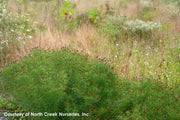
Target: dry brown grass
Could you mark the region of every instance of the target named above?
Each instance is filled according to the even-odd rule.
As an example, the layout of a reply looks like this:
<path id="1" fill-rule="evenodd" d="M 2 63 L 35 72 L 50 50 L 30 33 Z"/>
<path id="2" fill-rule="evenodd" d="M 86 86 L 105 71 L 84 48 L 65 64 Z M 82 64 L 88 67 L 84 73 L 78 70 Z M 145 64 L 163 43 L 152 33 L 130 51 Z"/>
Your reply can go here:
<path id="1" fill-rule="evenodd" d="M 142 8 L 139 2 L 133 2 L 135 1 L 131 2 L 130 2 L 127 7 L 128 8 L 122 11 L 123 15 L 127 16 L 128 18 L 135 17 L 136 17 L 139 11 L 142 11 Z"/>
<path id="2" fill-rule="evenodd" d="M 155 48 L 151 49 L 147 49 L 150 47 L 154 47 L 154 43 L 145 41 L 139 41 L 131 40 L 134 38 L 119 41 L 118 46 L 112 43 L 107 36 L 99 34 L 96 27 L 90 24 L 84 24 L 80 27 L 72 34 L 55 29 L 55 25 L 57 17 L 57 14 L 52 12 L 54 7 L 56 3 L 51 2 L 47 10 L 41 5 L 45 3 L 37 3 L 36 9 L 29 8 L 32 13 L 39 11 L 35 15 L 32 21 L 37 21 L 42 23 L 47 26 L 47 31 L 42 32 L 41 38 L 39 32 L 35 38 L 30 41 L 27 41 L 25 47 L 18 51 L 14 51 L 10 54 L 13 56 L 9 59 L 13 60 L 21 58 L 29 54 L 31 49 L 38 47 L 41 49 L 60 50 L 61 48 L 68 47 L 74 50 L 76 50 L 82 53 L 87 54 L 93 57 L 97 57 L 101 59 L 107 59 L 113 66 L 118 75 L 132 79 L 140 80 L 141 76 L 148 74 L 152 74 L 156 67 L 151 69 L 145 66 L 146 62 L 155 66 L 159 66 L 162 62 L 164 58 L 164 50 L 163 45 L 167 43 L 165 43 L 160 47 L 158 52 Z M 141 6 L 139 5 L 139 1 L 135 2 L 134 1 L 129 3 L 127 9 L 123 9 L 119 7 L 123 0 L 109 0 L 109 6 L 116 10 L 115 15 L 124 14 L 130 18 L 136 16 L 140 10 L 142 10 Z M 89 9 L 106 9 L 106 6 L 107 0 L 73 0 L 73 3 L 77 4 L 76 11 L 78 15 L 87 13 Z M 176 33 L 180 33 L 180 29 L 178 28 L 179 22 L 178 24 L 178 19 L 170 19 L 161 12 L 160 11 L 160 16 L 154 20 L 160 22 L 170 24 L 172 30 Z M 162 72 L 160 67 L 156 69 L 156 72 L 160 74 L 164 72 L 163 70 Z M 160 8 L 164 6 L 158 6 L 157 2 L 154 4 Z M 141 52 L 139 55 L 136 51 L 137 50 Z M 173 41 L 169 43 L 173 45 Z M 149 56 L 146 55 L 148 51 Z M 163 34 L 161 38 L 163 39 Z M 165 42 L 169 41 L 162 41 Z"/>
<path id="3" fill-rule="evenodd" d="M 107 48 L 111 46 L 107 46 L 110 44 L 107 38 L 103 36 L 99 35 L 95 27 L 91 25 L 84 25 L 76 31 L 74 39 L 71 45 L 74 49 L 78 49 L 82 50 L 88 54 L 93 56 L 97 56 L 98 55 L 100 57 L 107 57 L 107 58 L 109 57 L 108 52 L 110 52 L 110 50 L 111 49 Z M 109 50 L 109 51 L 106 50 L 110 49 Z"/>

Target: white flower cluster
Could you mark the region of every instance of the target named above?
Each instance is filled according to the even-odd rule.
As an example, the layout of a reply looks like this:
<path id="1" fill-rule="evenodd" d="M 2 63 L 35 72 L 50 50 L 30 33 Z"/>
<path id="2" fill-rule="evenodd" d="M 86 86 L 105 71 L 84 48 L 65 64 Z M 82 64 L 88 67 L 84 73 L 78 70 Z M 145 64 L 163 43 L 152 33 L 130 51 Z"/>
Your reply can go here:
<path id="1" fill-rule="evenodd" d="M 110 18 L 105 21 L 105 24 L 102 25 L 104 30 L 109 34 L 110 38 L 114 40 L 118 39 L 122 36 L 124 35 L 137 36 L 135 35 L 142 37 L 151 37 L 153 33 L 160 31 L 162 27 L 161 23 L 158 23 L 150 21 L 144 22 L 146 21 L 138 20 L 139 19 L 134 20 L 130 20 L 126 17 L 124 16 L 120 16 L 118 17 L 108 17 Z"/>
<path id="2" fill-rule="evenodd" d="M 180 16 L 180 8 L 179 8 L 174 5 L 168 5 L 165 11 L 166 14 L 170 17 L 176 17 Z"/>
<path id="3" fill-rule="evenodd" d="M 5 13 L 6 13 L 6 8 L 5 10 L 6 7 L 3 0 L 0 0 L 0 21 L 2 21 L 2 19 Z"/>
<path id="4" fill-rule="evenodd" d="M 32 38 L 31 33 L 33 30 L 32 26 L 29 24 L 28 23 L 28 14 L 22 14 L 20 15 L 15 13 L 9 12 L 6 8 L 6 4 L 4 0 L 0 0 L 0 52 L 9 50 L 10 44 L 15 44 L 21 46 L 24 42 L 25 39 L 30 39 Z"/>
<path id="5" fill-rule="evenodd" d="M 162 25 L 160 23 L 152 22 L 151 21 L 147 22 L 140 20 L 131 21 L 133 20 L 127 20 L 125 23 L 125 28 L 124 26 L 125 30 L 126 30 L 138 33 L 142 32 L 145 33 L 150 33 L 156 30 L 160 30 Z"/>

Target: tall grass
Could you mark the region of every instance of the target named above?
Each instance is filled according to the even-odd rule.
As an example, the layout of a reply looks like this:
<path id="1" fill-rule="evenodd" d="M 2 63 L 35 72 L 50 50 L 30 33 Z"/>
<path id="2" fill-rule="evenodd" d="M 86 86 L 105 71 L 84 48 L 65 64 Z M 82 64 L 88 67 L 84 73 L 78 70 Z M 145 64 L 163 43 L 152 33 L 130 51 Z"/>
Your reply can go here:
<path id="1" fill-rule="evenodd" d="M 118 10 L 118 6 L 112 1 L 109 2 L 109 8 L 114 7 L 115 14 L 110 16 L 107 12 L 102 12 L 99 23 L 98 27 L 92 24 L 88 19 L 88 10 L 93 9 L 97 9 L 100 14 L 98 7 L 104 4 L 104 7 L 107 2 L 102 2 L 97 4 L 93 6 L 94 1 L 91 1 L 87 7 L 84 12 L 80 11 L 84 6 L 87 1 L 85 1 L 81 3 L 77 3 L 77 1 L 72 1 L 73 4 L 77 4 L 71 9 L 75 9 L 75 13 L 72 17 L 72 22 L 68 23 L 63 20 L 58 21 L 60 14 L 61 10 L 63 10 L 63 5 L 58 1 L 51 1 L 46 3 L 44 2 L 32 2 L 32 3 L 27 10 L 31 11 L 33 15 L 33 20 L 38 22 L 39 25 L 42 25 L 48 29 L 44 32 L 40 30 L 39 35 L 34 41 L 34 45 L 30 45 L 36 47 L 38 43 L 42 44 L 39 47 L 43 49 L 61 49 L 62 47 L 69 46 L 73 49 L 77 50 L 89 55 L 93 56 L 97 56 L 101 58 L 109 59 L 114 65 L 114 67 L 119 75 L 131 78 L 131 79 L 136 78 L 138 79 L 144 76 L 152 76 L 155 78 L 160 79 L 164 81 L 165 76 L 170 76 L 168 70 L 171 66 L 164 64 L 169 62 L 168 56 L 171 57 L 172 52 L 169 50 L 174 48 L 178 51 L 174 52 L 177 59 L 179 46 L 172 46 L 173 43 L 179 44 L 179 39 L 177 34 L 176 40 L 171 38 L 178 33 L 178 29 L 174 30 L 173 19 L 171 23 L 161 23 L 161 29 L 160 31 L 152 27 L 154 26 L 157 27 L 161 18 L 156 19 L 158 14 L 163 19 L 167 19 L 168 22 L 170 17 L 167 17 L 161 9 L 147 9 L 142 11 L 134 18 L 129 18 L 115 13 L 118 11 L 119 12 L 124 10 Z M 178 64 L 176 60 L 171 59 L 173 63 Z M 157 25 L 149 25 L 153 23 L 157 23 Z M 106 11 L 107 9 L 105 6 L 103 9 Z M 174 65 L 175 69 L 179 66 Z M 156 6 L 161 6 L 161 4 L 157 4 Z M 134 32 L 133 28 L 137 28 Z M 162 69 L 162 64 L 165 66 Z M 40 12 L 38 15 L 36 11 Z M 122 0 L 117 2 L 123 2 Z M 30 9 L 34 7 L 34 10 Z M 149 31 L 145 30 L 148 28 Z M 174 75 L 179 73 L 176 72 Z M 148 22 L 150 20 L 153 22 Z M 173 31 L 173 33 L 168 31 Z M 143 20 L 147 22 L 141 21 Z M 139 20 L 132 20 L 137 19 Z"/>

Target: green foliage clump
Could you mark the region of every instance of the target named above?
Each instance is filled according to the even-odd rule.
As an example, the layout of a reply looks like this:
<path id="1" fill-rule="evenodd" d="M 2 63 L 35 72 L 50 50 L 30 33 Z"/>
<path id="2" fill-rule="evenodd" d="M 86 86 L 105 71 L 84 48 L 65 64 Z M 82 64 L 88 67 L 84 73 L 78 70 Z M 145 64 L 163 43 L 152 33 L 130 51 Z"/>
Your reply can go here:
<path id="1" fill-rule="evenodd" d="M 66 1 L 63 6 L 63 7 L 60 12 L 58 20 L 60 22 L 56 24 L 56 27 L 62 31 L 68 32 L 71 33 L 71 32 L 76 30 L 79 26 L 79 21 L 75 19 L 74 15 L 75 13 L 75 11 L 73 3 L 69 1 Z"/>
<path id="2" fill-rule="evenodd" d="M 73 5 L 70 1 L 66 1 L 64 4 L 63 8 L 60 13 L 60 16 L 63 20 L 71 22 L 69 21 L 72 21 L 73 16 L 75 13 L 75 9 L 74 11 Z"/>
<path id="3" fill-rule="evenodd" d="M 9 94 L 13 95 L 17 102 L 20 108 L 22 108 L 27 111 L 38 112 L 45 112 L 78 113 L 81 115 L 82 112 L 89 113 L 92 119 L 106 119 L 116 117 L 116 114 L 113 113 L 114 106 L 114 102 L 118 97 L 117 93 L 118 93 L 116 77 L 113 71 L 109 67 L 103 63 L 89 57 L 82 57 L 76 54 L 64 51 L 58 52 L 52 52 L 34 51 L 33 54 L 26 58 L 18 64 L 13 64 L 5 69 L 3 73 L 0 74 L 0 76 L 3 82 L 2 86 L 6 88 L 5 90 L 9 92 Z M 60 117 L 60 119 L 68 119 L 65 117 Z M 68 117 L 70 119 L 76 119 L 73 117 Z M 49 119 L 47 116 L 43 119 Z"/>
<path id="4" fill-rule="evenodd" d="M 180 110 L 179 112 L 180 106 L 180 99 L 178 98 L 180 90 L 179 86 L 174 86 L 172 89 L 167 87 L 165 84 L 158 82 L 151 81 L 144 79 L 142 81 L 138 82 L 134 82 L 130 81 L 130 82 L 121 81 L 120 85 L 122 86 L 120 92 L 121 90 L 122 95 L 118 102 L 120 106 L 118 108 L 121 113 L 119 116 L 119 119 L 138 120 L 160 120 L 164 119 L 175 120 L 180 118 Z"/>
<path id="5" fill-rule="evenodd" d="M 99 22 L 100 18 L 99 14 L 97 10 L 89 10 L 88 13 L 88 17 L 90 21 L 90 22 L 95 23 L 95 24 Z"/>
<path id="6" fill-rule="evenodd" d="M 0 108 L 13 109 L 15 109 L 15 107 L 13 103 L 13 101 L 9 101 L 6 99 L 0 96 Z"/>

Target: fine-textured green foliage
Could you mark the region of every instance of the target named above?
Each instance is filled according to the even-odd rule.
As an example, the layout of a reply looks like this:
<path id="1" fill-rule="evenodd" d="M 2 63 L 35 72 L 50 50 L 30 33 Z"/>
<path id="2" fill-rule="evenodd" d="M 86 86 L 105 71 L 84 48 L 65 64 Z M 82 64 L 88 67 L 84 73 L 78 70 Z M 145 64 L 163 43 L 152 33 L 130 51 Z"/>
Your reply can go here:
<path id="1" fill-rule="evenodd" d="M 0 96 L 0 108 L 6 108 L 11 109 L 15 109 L 15 107 L 12 101 L 8 101 L 7 99 L 3 98 Z"/>
<path id="2" fill-rule="evenodd" d="M 119 117 L 119 119 L 136 120 L 160 120 L 164 119 L 171 120 L 175 120 L 180 118 L 180 99 L 178 98 L 180 90 L 179 86 L 178 85 L 173 87 L 175 88 L 171 89 L 166 87 L 166 85 L 160 82 L 153 82 L 151 78 L 151 80 L 142 79 L 144 80 L 140 82 L 132 82 L 128 83 L 127 80 L 123 82 L 122 80 L 119 86 L 123 86 L 121 88 L 122 99 L 119 99 L 119 103 L 120 107 L 117 109 L 122 112 L 121 113 Z"/>
<path id="3" fill-rule="evenodd" d="M 35 50 L 33 54 L 26 58 L 18 64 L 13 64 L 7 68 L 0 74 L 3 90 L 14 96 L 17 104 L 20 108 L 26 111 L 36 112 L 65 113 L 78 113 L 81 115 L 82 112 L 89 113 L 90 116 L 86 117 L 63 117 L 59 116 L 53 117 L 35 117 L 31 119 L 66 119 L 70 120 L 79 119 L 91 119 L 89 120 L 100 119 L 106 120 L 113 119 L 125 119 L 146 120 L 155 119 L 159 120 L 164 119 L 177 120 L 180 116 L 179 110 L 180 108 L 180 103 L 179 94 L 180 90 L 178 84 L 174 85 L 172 89 L 165 84 L 160 82 L 153 82 L 153 79 L 144 79 L 138 82 L 134 82 L 122 79 L 123 78 L 118 79 L 108 65 L 86 56 L 81 56 L 71 52 L 66 51 L 56 52 L 47 52 Z"/>
<path id="4" fill-rule="evenodd" d="M 112 119 L 113 115 L 112 116 L 113 109 L 110 107 L 114 104 L 113 100 L 117 99 L 117 93 L 118 91 L 116 87 L 116 77 L 112 70 L 109 67 L 109 66 L 97 61 L 97 60 L 87 57 L 81 57 L 78 55 L 70 53 L 64 51 L 51 53 L 45 52 L 35 51 L 30 57 L 26 58 L 18 64 L 14 64 L 7 68 L 5 70 L 0 76 L 3 80 L 3 84 L 8 92 L 14 96 L 17 101 L 20 107 L 27 111 L 38 112 L 52 112 L 73 113 L 73 112 L 82 114 L 82 112 L 90 114 L 92 119 L 99 119 L 97 118 L 105 119 L 105 116 Z M 74 119 L 74 117 L 71 118 Z"/>

